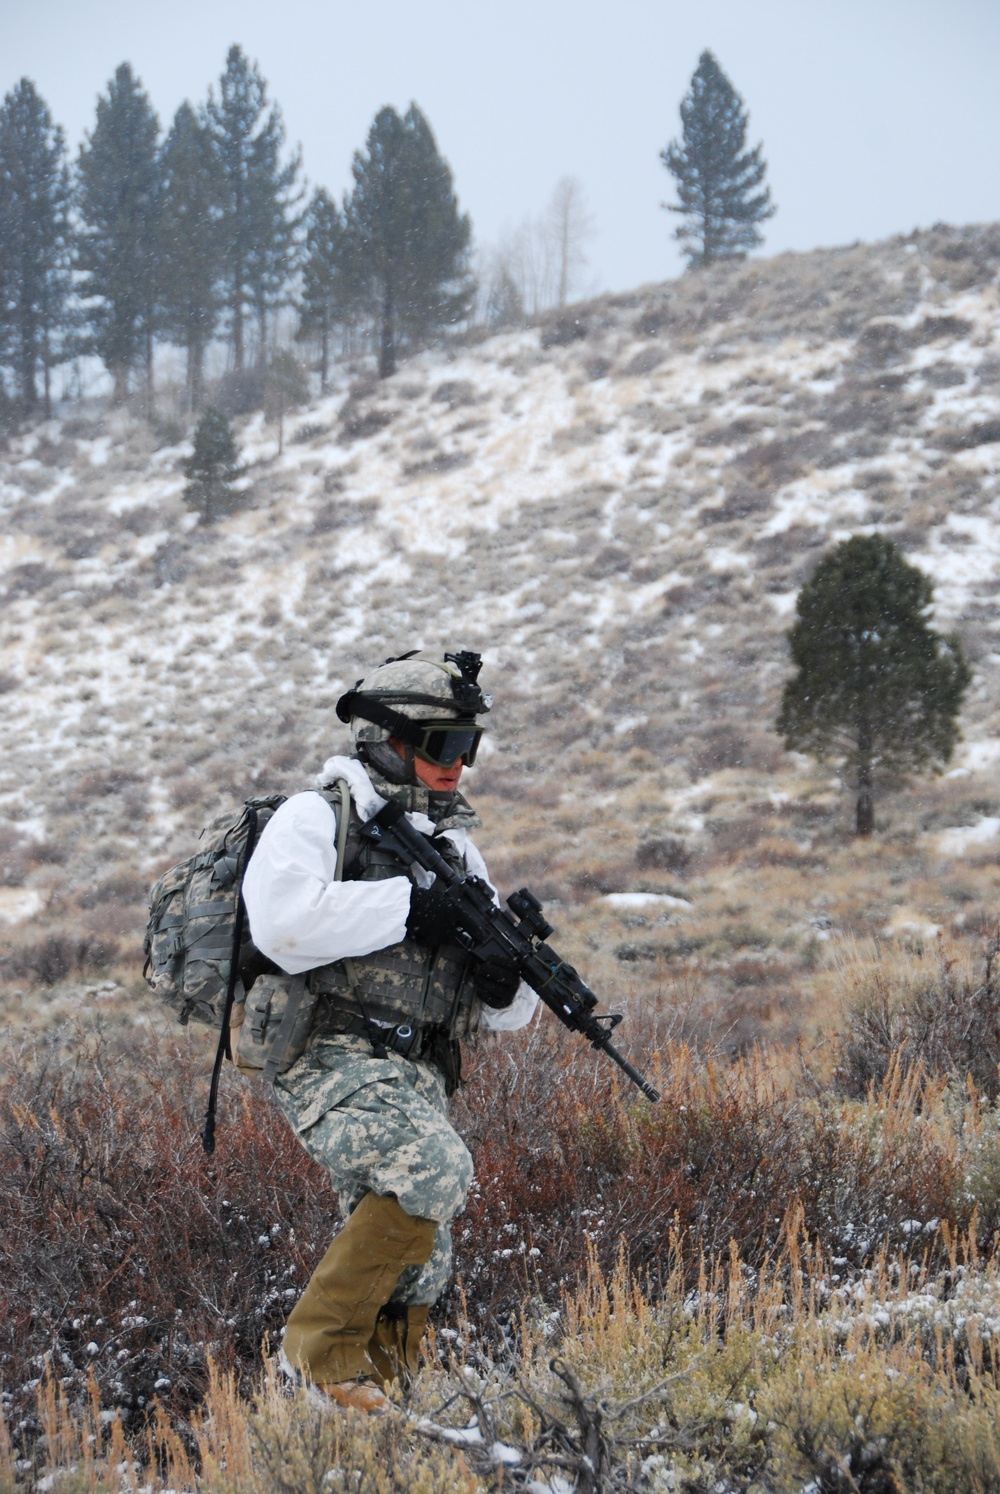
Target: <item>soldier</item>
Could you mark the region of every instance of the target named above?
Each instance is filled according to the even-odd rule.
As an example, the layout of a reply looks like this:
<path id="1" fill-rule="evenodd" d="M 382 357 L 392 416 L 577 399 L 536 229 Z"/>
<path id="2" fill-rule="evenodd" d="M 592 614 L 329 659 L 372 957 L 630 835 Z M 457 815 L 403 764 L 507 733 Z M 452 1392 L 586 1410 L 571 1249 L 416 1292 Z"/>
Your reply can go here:
<path id="1" fill-rule="evenodd" d="M 283 1347 L 288 1362 L 340 1405 L 374 1411 L 387 1405 L 380 1384 L 413 1373 L 428 1312 L 450 1278 L 450 1222 L 464 1203 L 474 1170 L 469 1152 L 447 1119 L 447 1098 L 460 1083 L 460 1042 L 473 1039 L 478 1029 L 514 1030 L 530 1020 L 538 1000 L 513 967 L 495 958 L 485 962 L 454 943 L 452 920 L 433 877 L 416 867 L 411 874 L 357 832 L 386 802 L 394 799 L 451 863 L 486 880 L 486 867 L 469 834 L 480 822 L 457 788 L 465 764 L 472 765 L 484 727 L 476 720 L 492 703 L 478 686 L 479 655 L 463 652 L 439 662 L 404 656 L 378 668 L 338 701 L 338 717 L 350 724 L 356 756 L 328 759 L 318 780 L 322 786 L 346 779 L 351 805 L 342 880 L 337 880 L 337 812 L 315 791 L 292 795 L 270 819 L 246 871 L 244 897 L 255 946 L 289 976 L 307 971 L 307 987 L 319 1002 L 306 1051 L 275 1084 L 276 1100 L 306 1149 L 331 1175 L 345 1221 L 288 1319 Z"/>

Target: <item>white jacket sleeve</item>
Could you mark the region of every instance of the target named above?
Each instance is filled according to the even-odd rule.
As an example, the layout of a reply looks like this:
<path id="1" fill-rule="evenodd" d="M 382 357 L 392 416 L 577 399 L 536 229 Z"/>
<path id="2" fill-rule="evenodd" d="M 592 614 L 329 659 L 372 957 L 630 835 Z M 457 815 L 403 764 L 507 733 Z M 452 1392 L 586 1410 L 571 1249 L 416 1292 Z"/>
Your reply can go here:
<path id="1" fill-rule="evenodd" d="M 295 974 L 348 957 L 360 957 L 404 940 L 412 884 L 406 875 L 375 881 L 335 881 L 337 813 L 318 793 L 306 792 L 289 797 L 267 823 L 247 869 L 242 887 L 251 934 L 256 947 L 288 974 Z M 526 1025 L 536 1010 L 538 997 L 523 981 L 510 1007 L 503 1009 L 482 1008 L 482 1024 L 488 1030 L 511 1031 Z M 483 857 L 464 831 L 446 832 L 461 853 L 468 871 L 490 883 Z M 429 820 L 417 828 L 432 830 Z"/>
<path id="2" fill-rule="evenodd" d="M 412 884 L 405 875 L 378 881 L 336 882 L 336 811 L 315 791 L 292 795 L 276 812 L 265 827 L 246 872 L 242 889 L 252 937 L 257 948 L 287 973 L 295 974 L 351 956 L 362 956 L 403 940 Z"/>

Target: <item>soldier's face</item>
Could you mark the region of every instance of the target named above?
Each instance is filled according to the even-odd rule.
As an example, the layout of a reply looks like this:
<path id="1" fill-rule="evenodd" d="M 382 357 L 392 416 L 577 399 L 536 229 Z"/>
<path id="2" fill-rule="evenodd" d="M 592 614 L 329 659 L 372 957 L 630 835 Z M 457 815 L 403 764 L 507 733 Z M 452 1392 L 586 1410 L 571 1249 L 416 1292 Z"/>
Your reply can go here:
<path id="1" fill-rule="evenodd" d="M 416 757 L 414 763 L 414 770 L 418 781 L 434 792 L 454 792 L 462 775 L 463 765 L 461 759 L 450 765 L 435 764 Z M 390 737 L 389 742 L 402 759 L 405 755 L 405 749 L 402 743 Z"/>

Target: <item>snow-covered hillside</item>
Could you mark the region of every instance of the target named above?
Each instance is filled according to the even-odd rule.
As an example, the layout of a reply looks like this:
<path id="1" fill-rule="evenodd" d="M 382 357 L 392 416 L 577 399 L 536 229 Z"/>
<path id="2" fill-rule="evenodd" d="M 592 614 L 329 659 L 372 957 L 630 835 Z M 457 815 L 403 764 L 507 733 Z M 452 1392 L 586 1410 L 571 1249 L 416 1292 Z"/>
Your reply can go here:
<path id="1" fill-rule="evenodd" d="M 966 714 L 963 770 L 989 794 L 999 735 L 995 598 L 1000 590 L 1000 229 L 940 229 L 882 244 L 747 263 L 577 307 L 536 327 L 413 360 L 382 386 L 358 374 L 287 422 L 281 457 L 275 429 L 256 416 L 238 432 L 247 469 L 243 511 L 216 526 L 200 526 L 180 500 L 187 443 L 157 447 L 150 429 L 118 413 L 99 420 L 72 410 L 11 440 L 0 456 L 2 626 L 0 630 L 0 912 L 16 938 L 59 927 L 133 939 L 146 881 L 209 815 L 254 787 L 293 787 L 345 739 L 333 702 L 372 663 L 412 647 L 482 649 L 498 703 L 492 740 L 475 775 L 502 873 L 529 873 L 566 904 L 604 892 L 658 890 L 640 871 L 678 870 L 717 827 L 710 812 L 740 782 L 742 799 L 780 804 L 830 787 L 784 755 L 769 728 L 787 665 L 783 638 L 797 589 L 829 540 L 878 526 L 936 580 L 939 623 L 958 628 L 977 671 Z M 613 904 L 600 917 L 626 919 L 628 909 Z"/>

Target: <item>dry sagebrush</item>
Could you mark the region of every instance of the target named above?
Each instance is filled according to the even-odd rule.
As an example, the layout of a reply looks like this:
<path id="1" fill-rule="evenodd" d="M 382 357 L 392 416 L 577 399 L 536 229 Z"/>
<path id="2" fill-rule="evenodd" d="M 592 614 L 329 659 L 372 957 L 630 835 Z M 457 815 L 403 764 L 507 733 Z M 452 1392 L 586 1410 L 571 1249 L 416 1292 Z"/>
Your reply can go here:
<path id="1" fill-rule="evenodd" d="M 994 1269 L 974 1270 L 974 1251 L 953 1248 L 948 1271 L 934 1275 L 884 1255 L 847 1284 L 801 1235 L 801 1213 L 789 1212 L 782 1251 L 764 1271 L 751 1273 L 737 1255 L 697 1272 L 676 1235 L 655 1303 L 622 1263 L 607 1277 L 592 1260 L 585 1279 L 551 1315 L 522 1314 L 516 1340 L 487 1351 L 471 1343 L 466 1323 L 430 1342 L 423 1371 L 384 1419 L 332 1413 L 304 1391 L 291 1392 L 268 1370 L 247 1397 L 234 1376 L 211 1369 L 206 1397 L 181 1436 L 159 1409 L 138 1441 L 126 1438 L 120 1419 L 102 1415 L 96 1387 L 77 1405 L 50 1379 L 37 1395 L 41 1428 L 31 1466 L 0 1436 L 0 1490 L 37 1486 L 80 1494 L 180 1490 L 260 1494 L 387 1494 L 572 1489 L 588 1494 L 622 1491 L 794 1491 L 811 1479 L 819 1491 L 874 1494 L 916 1489 L 932 1494 L 994 1494 L 1000 1487 L 1000 1393 L 991 1346 L 999 1327 L 1000 1283 Z"/>

